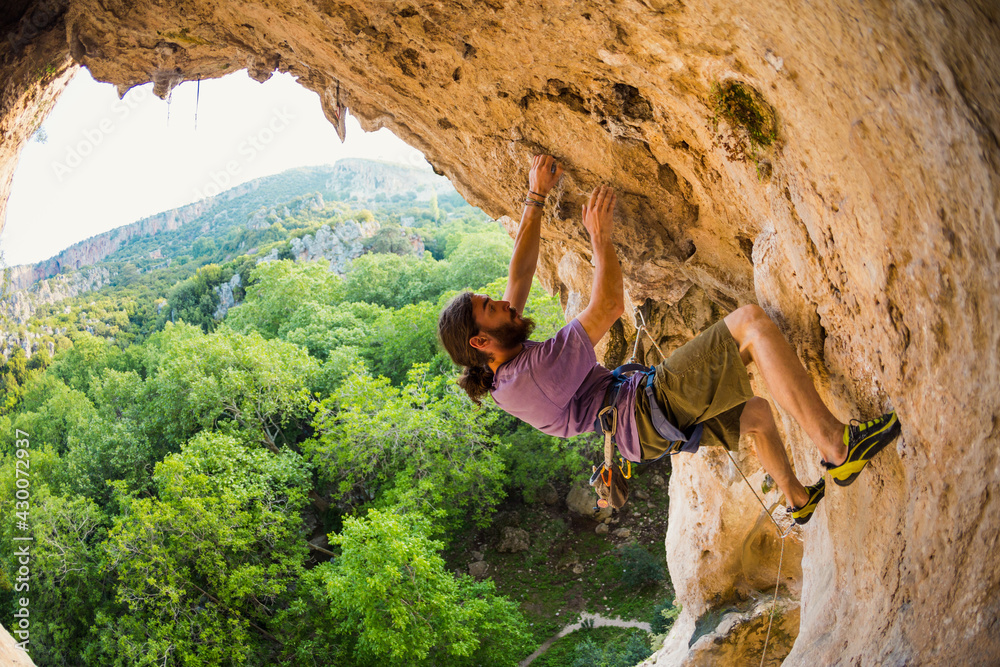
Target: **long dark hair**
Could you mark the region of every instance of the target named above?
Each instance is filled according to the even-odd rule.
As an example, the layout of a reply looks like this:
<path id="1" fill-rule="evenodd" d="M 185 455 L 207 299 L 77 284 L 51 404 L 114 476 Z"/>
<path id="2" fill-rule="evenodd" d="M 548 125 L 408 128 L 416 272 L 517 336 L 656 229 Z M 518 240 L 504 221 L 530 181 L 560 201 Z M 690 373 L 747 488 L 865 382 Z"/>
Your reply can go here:
<path id="1" fill-rule="evenodd" d="M 459 385 L 476 405 L 481 405 L 481 399 L 492 388 L 494 373 L 488 366 L 490 359 L 489 355 L 471 346 L 469 340 L 480 333 L 480 329 L 475 320 L 472 303 L 473 292 L 466 291 L 458 295 L 444 308 L 439 317 L 438 333 L 441 343 L 455 364 L 465 369 L 457 381 Z"/>

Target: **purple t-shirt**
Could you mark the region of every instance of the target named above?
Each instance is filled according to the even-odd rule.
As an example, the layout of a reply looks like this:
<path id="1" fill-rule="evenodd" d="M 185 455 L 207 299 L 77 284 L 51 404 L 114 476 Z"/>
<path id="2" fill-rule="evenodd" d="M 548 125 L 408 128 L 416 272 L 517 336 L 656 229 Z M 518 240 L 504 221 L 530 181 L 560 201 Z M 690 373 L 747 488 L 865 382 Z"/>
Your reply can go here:
<path id="1" fill-rule="evenodd" d="M 525 341 L 523 351 L 499 367 L 494 377 L 491 395 L 500 408 L 550 436 L 567 437 L 593 431 L 595 419 L 601 407 L 612 376 L 610 371 L 599 364 L 588 335 L 578 320 L 574 319 L 551 338 L 543 342 Z M 618 403 L 617 447 L 624 458 L 637 462 L 641 460 L 641 450 L 635 424 L 635 395 L 641 378 L 633 375 L 620 388 Z"/>

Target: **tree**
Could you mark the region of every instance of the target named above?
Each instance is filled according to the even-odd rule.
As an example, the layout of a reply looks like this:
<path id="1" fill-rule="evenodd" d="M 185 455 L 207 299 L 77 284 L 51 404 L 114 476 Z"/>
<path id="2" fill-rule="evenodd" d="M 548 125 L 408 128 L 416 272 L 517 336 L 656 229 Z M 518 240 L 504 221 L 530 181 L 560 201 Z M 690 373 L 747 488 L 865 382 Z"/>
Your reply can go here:
<path id="1" fill-rule="evenodd" d="M 495 231 L 491 232 L 463 235 L 459 244 L 448 256 L 448 265 L 447 284 L 458 287 L 479 288 L 507 275 L 513 247 L 512 241 L 505 233 Z"/>
<path id="2" fill-rule="evenodd" d="M 27 367 L 30 370 L 45 370 L 51 362 L 52 358 L 47 348 L 44 345 L 33 354 L 28 362 Z"/>
<path id="3" fill-rule="evenodd" d="M 231 421 L 240 429 L 255 433 L 262 443 L 276 453 L 280 442 L 288 440 L 283 430 L 288 427 L 296 431 L 299 419 L 305 418 L 309 399 L 307 389 L 319 365 L 304 349 L 281 340 L 266 340 L 256 331 L 243 335 L 222 326 L 217 332 L 205 335 L 192 327 L 170 325 L 154 341 L 154 355 L 160 354 L 157 348 L 169 350 L 169 356 L 157 358 L 155 374 L 148 380 L 146 404 L 150 410 L 146 430 L 151 439 L 163 438 L 169 443 L 181 443 L 202 429 L 210 428 L 224 421 Z"/>
<path id="4" fill-rule="evenodd" d="M 453 530 L 466 520 L 485 526 L 497 502 L 502 498 L 504 473 L 501 453 L 507 446 L 494 433 L 495 411 L 471 411 L 466 397 L 458 395 L 443 377 L 428 376 L 426 365 L 413 366 L 403 387 L 393 387 L 386 377 L 348 376 L 335 392 L 316 406 L 315 437 L 302 443 L 303 452 L 314 461 L 321 479 L 335 486 L 342 507 L 357 507 L 373 500 L 377 507 L 396 507 L 403 511 L 418 511 L 434 520 L 436 529 Z"/>
<path id="5" fill-rule="evenodd" d="M 100 543 L 106 535 L 109 522 L 96 504 L 85 498 L 53 495 L 45 484 L 32 484 L 30 503 L 30 525 L 33 539 L 30 543 L 31 575 L 28 591 L 0 595 L 5 603 L 11 598 L 28 597 L 30 601 L 31 627 L 31 655 L 36 664 L 98 664 L 94 626 L 96 612 L 109 603 L 109 587 L 102 572 Z M 26 542 L 14 542 L 3 525 L 0 551 L 6 555 L 4 569 L 13 574 L 20 567 L 14 554 Z M 15 517 L 14 499 L 3 492 L 4 516 Z M 37 451 L 32 453 L 32 470 L 39 458 Z"/>
<path id="6" fill-rule="evenodd" d="M 156 463 L 172 449 L 163 440 L 153 442 L 144 428 L 147 420 L 147 398 L 145 384 L 135 371 L 122 372 L 105 368 L 92 384 L 91 389 L 95 413 L 85 420 L 78 421 L 67 433 L 67 450 L 65 462 L 71 491 L 92 499 L 104 508 L 112 497 L 108 482 L 114 480 L 124 480 L 128 488 L 136 492 L 146 492 L 151 484 L 151 474 Z"/>
<path id="7" fill-rule="evenodd" d="M 438 201 L 437 192 L 433 190 L 429 204 L 430 213 L 433 218 L 436 222 L 440 220 L 441 214 Z"/>
<path id="8" fill-rule="evenodd" d="M 346 302 L 335 305 L 329 305 L 311 301 L 303 304 L 282 324 L 278 331 L 279 337 L 290 342 L 306 347 L 311 355 L 321 359 L 327 358 L 332 351 L 343 346 L 366 347 L 371 346 L 374 322 L 382 316 L 386 309 L 374 304 Z"/>
<path id="9" fill-rule="evenodd" d="M 344 279 L 345 300 L 374 303 L 389 308 L 398 308 L 404 305 L 427 300 L 436 300 L 443 289 L 442 267 L 434 260 L 388 254 L 368 254 L 354 259 Z"/>
<path id="10" fill-rule="evenodd" d="M 399 226 L 382 226 L 365 245 L 366 251 L 377 254 L 390 253 L 401 255 L 411 255 L 416 253 L 408 232 Z"/>
<path id="11" fill-rule="evenodd" d="M 620 638 L 613 643 L 600 645 L 590 638 L 584 640 L 575 647 L 576 656 L 572 667 L 632 667 L 646 658 L 651 654 L 647 641 L 642 633 L 632 632 L 626 637 Z"/>
<path id="12" fill-rule="evenodd" d="M 482 665 L 489 667 L 514 664 L 527 652 L 530 639 L 525 622 L 514 603 L 495 594 L 492 583 L 476 583 L 466 576 L 452 577 L 437 552 L 443 545 L 426 537 L 430 526 L 420 515 L 372 511 L 364 518 L 348 517 L 340 534 L 331 535 L 331 543 L 340 547 L 340 556 L 331 562 L 320 564 L 306 575 L 300 600 L 289 607 L 304 614 L 307 625 L 313 630 L 309 651 L 322 650 L 329 664 L 368 666 L 382 664 L 431 665 L 439 666 Z"/>
<path id="13" fill-rule="evenodd" d="M 13 426 L 30 434 L 35 441 L 51 444 L 59 454 L 64 454 L 68 451 L 71 434 L 77 433 L 96 418 L 96 410 L 86 394 L 81 391 L 71 389 L 63 382 L 52 374 L 48 373 L 38 377 L 27 386 L 23 402 L 17 413 L 13 415 Z"/>
<path id="14" fill-rule="evenodd" d="M 192 254 L 197 258 L 214 255 L 218 249 L 214 239 L 207 237 L 198 237 L 192 246 Z"/>
<path id="15" fill-rule="evenodd" d="M 219 304 L 219 296 L 215 288 L 230 278 L 219 265 L 209 264 L 198 269 L 194 276 L 176 284 L 170 291 L 164 317 L 168 315 L 172 321 L 182 321 L 199 326 L 206 332 L 213 330 L 216 323 L 214 313 Z"/>
<path id="16" fill-rule="evenodd" d="M 28 377 L 28 365 L 26 353 L 22 348 L 16 347 L 5 361 L 0 366 L 0 414 L 5 414 L 13 411 L 20 401 L 23 393 L 23 386 L 26 382 Z"/>
<path id="17" fill-rule="evenodd" d="M 104 340 L 85 332 L 78 332 L 72 338 L 72 347 L 64 352 L 57 354 L 50 367 L 48 372 L 65 382 L 70 388 L 85 391 L 89 388 L 91 380 L 102 368 L 122 368 L 122 350 Z"/>
<path id="18" fill-rule="evenodd" d="M 243 303 L 230 310 L 226 318 L 226 323 L 235 330 L 241 332 L 257 331 L 266 338 L 274 338 L 285 321 L 305 303 L 332 305 L 342 299 L 342 290 L 339 277 L 329 271 L 325 265 L 319 262 L 295 263 L 289 260 L 263 262 L 251 272 L 251 283 L 246 289 L 246 297 Z"/>
<path id="19" fill-rule="evenodd" d="M 441 375 L 450 369 L 451 361 L 439 347 L 437 341 L 437 322 L 440 308 L 432 302 L 403 305 L 400 309 L 384 311 L 370 328 L 370 333 L 363 347 L 368 366 L 374 373 L 387 376 L 396 384 L 403 383 L 412 365 L 423 363 L 430 364 L 433 375 Z"/>
<path id="20" fill-rule="evenodd" d="M 302 535 L 301 509 L 306 505 L 311 475 L 300 457 L 285 449 L 278 456 L 219 433 L 201 433 L 157 466 L 153 477 L 159 496 L 150 498 L 122 497 L 126 511 L 116 519 L 106 543 L 106 571 L 117 577 L 116 601 L 123 606 L 122 614 L 99 616 L 108 665 L 223 665 L 266 664 L 267 655 L 281 646 L 269 619 L 302 575 L 307 548 Z"/>

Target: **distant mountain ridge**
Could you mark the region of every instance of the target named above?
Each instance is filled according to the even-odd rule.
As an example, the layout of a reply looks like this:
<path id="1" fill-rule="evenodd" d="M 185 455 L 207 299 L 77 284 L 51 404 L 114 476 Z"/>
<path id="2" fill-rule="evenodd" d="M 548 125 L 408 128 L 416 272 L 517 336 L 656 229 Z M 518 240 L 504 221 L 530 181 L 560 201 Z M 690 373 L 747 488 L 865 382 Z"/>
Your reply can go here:
<path id="1" fill-rule="evenodd" d="M 231 225 L 244 224 L 254 212 L 287 198 L 288 192 L 314 191 L 336 200 L 370 201 L 378 195 L 389 197 L 401 194 L 410 194 L 418 200 L 429 200 L 432 193 L 442 194 L 455 191 L 447 178 L 419 168 L 356 158 L 345 158 L 332 165 L 299 168 L 253 180 L 197 202 L 162 212 L 75 243 L 51 258 L 37 263 L 9 267 L 7 289 L 13 291 L 26 289 L 37 282 L 54 276 L 67 269 L 75 270 L 97 263 L 124 247 L 130 240 L 177 229 L 202 218 L 204 227 L 221 219 Z M 233 220 L 233 202 L 242 198 L 247 199 L 236 211 L 237 220 Z"/>
<path id="2" fill-rule="evenodd" d="M 194 203 L 166 211 L 94 236 L 74 244 L 49 259 L 34 264 L 20 265 L 10 268 L 9 289 L 14 290 L 26 289 L 36 282 L 55 276 L 65 269 L 77 270 L 99 262 L 136 237 L 154 235 L 160 232 L 174 230 L 202 216 L 219 201 L 228 201 L 259 188 L 259 183 L 252 181 L 226 191 L 214 197 L 204 199 Z"/>

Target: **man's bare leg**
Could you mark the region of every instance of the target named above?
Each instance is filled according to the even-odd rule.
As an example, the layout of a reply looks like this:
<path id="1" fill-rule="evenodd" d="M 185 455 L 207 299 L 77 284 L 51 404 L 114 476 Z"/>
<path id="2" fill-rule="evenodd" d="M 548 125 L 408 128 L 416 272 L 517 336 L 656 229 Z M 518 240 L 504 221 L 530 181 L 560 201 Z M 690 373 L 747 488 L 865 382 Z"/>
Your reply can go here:
<path id="1" fill-rule="evenodd" d="M 817 446 L 824 460 L 839 465 L 847 459 L 847 449 L 842 440 L 845 425 L 835 418 L 823 402 L 798 357 L 780 331 L 760 307 L 751 305 L 742 307 L 725 317 L 726 324 L 737 343 L 746 364 L 750 360 L 755 362 L 774 400 L 792 416 Z M 778 446 L 784 457 L 784 452 L 779 442 Z"/>
<path id="2" fill-rule="evenodd" d="M 754 397 L 749 400 L 744 407 L 740 421 L 741 434 L 753 434 L 755 438 L 755 452 L 765 471 L 769 473 L 789 504 L 797 508 L 804 506 L 808 502 L 809 494 L 794 474 L 776 427 L 770 405 L 764 398 Z"/>

